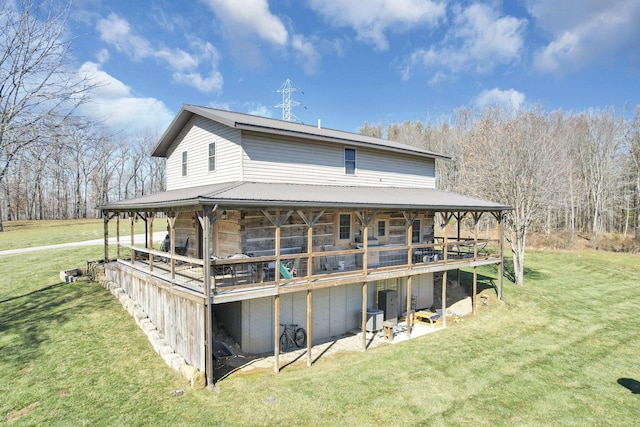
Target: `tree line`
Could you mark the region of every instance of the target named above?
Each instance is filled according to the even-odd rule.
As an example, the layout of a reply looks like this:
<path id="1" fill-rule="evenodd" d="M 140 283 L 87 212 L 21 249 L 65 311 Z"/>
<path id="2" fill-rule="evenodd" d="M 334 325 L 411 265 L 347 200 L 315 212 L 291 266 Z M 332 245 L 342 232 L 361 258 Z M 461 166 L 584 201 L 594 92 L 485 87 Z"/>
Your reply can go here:
<path id="1" fill-rule="evenodd" d="M 436 166 L 438 188 L 484 198 L 509 205 L 514 209 L 505 217 L 506 235 L 512 251 L 516 283 L 523 284 L 525 246 L 528 232 L 534 230 L 548 234 L 554 231 L 568 232 L 569 240 L 581 232 L 595 239 L 602 233 L 619 233 L 625 236 L 635 232 L 640 225 L 640 105 L 633 112 L 616 113 L 613 109 L 595 109 L 583 112 L 545 111 L 539 107 L 517 110 L 489 107 L 480 110 L 460 109 L 449 118 L 434 122 L 406 122 L 384 126 L 365 123 L 360 132 L 373 136 L 383 137 L 450 156 L 452 161 L 439 161 Z"/>

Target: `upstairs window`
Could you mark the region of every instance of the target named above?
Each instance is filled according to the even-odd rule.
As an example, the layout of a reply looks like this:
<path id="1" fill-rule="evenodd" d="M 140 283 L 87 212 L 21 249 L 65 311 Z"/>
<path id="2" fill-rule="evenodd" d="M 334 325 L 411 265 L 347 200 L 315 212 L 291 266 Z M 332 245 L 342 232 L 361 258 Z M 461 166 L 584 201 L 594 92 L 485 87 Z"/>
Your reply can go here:
<path id="1" fill-rule="evenodd" d="M 344 148 L 344 156 L 345 174 L 355 175 L 356 171 L 356 150 L 351 148 Z"/>
<path id="2" fill-rule="evenodd" d="M 209 144 L 208 153 L 208 171 L 213 173 L 216 169 L 216 145 L 215 143 L 211 143 Z"/>
<path id="3" fill-rule="evenodd" d="M 183 151 L 182 154 L 182 175 L 183 177 L 187 176 L 187 151 Z"/>
<path id="4" fill-rule="evenodd" d="M 339 214 L 339 240 L 351 240 L 351 214 Z"/>

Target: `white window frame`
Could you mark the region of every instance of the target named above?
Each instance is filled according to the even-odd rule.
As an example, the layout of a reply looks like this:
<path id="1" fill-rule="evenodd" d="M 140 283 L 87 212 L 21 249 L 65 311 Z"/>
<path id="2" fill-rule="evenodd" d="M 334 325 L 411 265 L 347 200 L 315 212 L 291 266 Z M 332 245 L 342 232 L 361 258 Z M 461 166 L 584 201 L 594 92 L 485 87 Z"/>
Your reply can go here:
<path id="1" fill-rule="evenodd" d="M 351 175 L 356 176 L 357 174 L 357 151 L 355 148 L 349 147 L 345 147 L 343 153 L 344 169 L 345 175 Z M 353 172 L 349 172 L 347 165 L 348 160 L 347 159 L 347 154 L 348 150 L 350 152 L 352 151 L 354 155 L 353 161 Z M 351 160 L 348 161 L 351 162 Z"/>
<path id="2" fill-rule="evenodd" d="M 188 151 L 183 151 L 181 154 L 181 176 L 184 177 L 188 176 Z"/>
<path id="3" fill-rule="evenodd" d="M 381 239 L 385 239 L 389 237 L 389 219 L 383 218 L 375 220 L 375 227 L 374 234 L 376 238 Z M 385 235 L 380 235 L 379 232 L 379 226 L 380 222 L 384 224 L 385 231 Z"/>
<path id="4" fill-rule="evenodd" d="M 208 167 L 208 172 L 215 172 L 217 168 L 216 169 L 217 153 L 217 147 L 216 142 L 211 142 L 213 143 L 209 143 L 208 148 L 208 163 L 207 161 Z M 211 149 L 213 146 L 213 154 L 212 156 Z M 212 166 L 212 159 L 213 161 L 213 169 Z"/>
<path id="5" fill-rule="evenodd" d="M 341 242 L 351 241 L 353 238 L 353 217 L 351 213 L 347 212 L 339 212 L 337 216 L 337 220 L 336 225 L 337 229 L 336 238 L 337 241 L 343 241 Z M 349 238 L 341 238 L 341 219 L 343 215 L 349 215 Z"/>

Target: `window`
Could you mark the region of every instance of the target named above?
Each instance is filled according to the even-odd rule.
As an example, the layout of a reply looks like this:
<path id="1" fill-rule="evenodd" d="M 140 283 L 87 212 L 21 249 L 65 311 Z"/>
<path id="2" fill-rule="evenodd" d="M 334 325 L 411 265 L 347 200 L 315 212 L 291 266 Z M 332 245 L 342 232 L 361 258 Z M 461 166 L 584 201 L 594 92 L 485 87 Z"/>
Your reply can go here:
<path id="1" fill-rule="evenodd" d="M 345 174 L 355 175 L 356 171 L 356 150 L 351 148 L 344 148 L 344 156 Z"/>
<path id="2" fill-rule="evenodd" d="M 216 169 L 216 162 L 215 164 L 216 156 L 216 145 L 215 143 L 211 143 L 209 144 L 208 153 L 208 171 L 213 173 Z"/>
<path id="3" fill-rule="evenodd" d="M 187 151 L 183 151 L 185 152 L 182 152 L 182 177 L 187 176 Z"/>
<path id="4" fill-rule="evenodd" d="M 378 238 L 382 238 L 387 237 L 387 220 L 378 220 L 376 226 L 376 235 Z"/>
<path id="5" fill-rule="evenodd" d="M 421 239 L 421 221 L 419 220 L 415 220 L 413 221 L 412 234 L 412 243 L 420 243 Z"/>
<path id="6" fill-rule="evenodd" d="M 351 214 L 339 214 L 339 240 L 351 240 Z"/>

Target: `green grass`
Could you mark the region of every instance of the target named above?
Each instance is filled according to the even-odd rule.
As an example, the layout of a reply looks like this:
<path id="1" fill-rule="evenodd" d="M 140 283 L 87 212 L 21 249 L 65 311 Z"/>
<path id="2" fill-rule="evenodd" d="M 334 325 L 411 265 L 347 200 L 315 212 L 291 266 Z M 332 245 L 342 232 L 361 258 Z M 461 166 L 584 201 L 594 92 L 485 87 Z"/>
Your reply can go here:
<path id="1" fill-rule="evenodd" d="M 639 354 L 640 258 L 636 255 L 585 252 L 528 252 L 525 288 L 505 283 L 504 304 L 491 299 L 478 315 L 433 334 L 399 344 L 322 358 L 310 369 L 303 362 L 289 366 L 279 374 L 234 374 L 219 383 L 220 393 L 192 389 L 154 353 L 148 341 L 129 316 L 106 290 L 92 283 L 61 284 L 57 276 L 60 270 L 79 266 L 101 255 L 101 247 L 40 252 L 0 257 L 0 421 L 10 425 L 234 425 L 415 425 L 536 426 L 631 425 L 637 422 L 640 398 L 616 382 L 621 378 L 640 380 Z M 482 269 L 484 283 L 496 278 L 494 269 Z M 171 396 L 175 389 L 185 389 L 183 397 Z"/>
<path id="2" fill-rule="evenodd" d="M 29 247 L 53 245 L 73 241 L 84 241 L 104 238 L 104 223 L 102 219 L 86 219 L 82 220 L 56 220 L 34 221 L 4 221 L 3 226 L 5 231 L 0 234 L 0 250 L 8 250 Z M 130 236 L 130 224 L 129 219 L 122 219 L 120 223 L 120 231 L 122 236 Z M 154 222 L 155 231 L 163 231 L 166 227 L 166 220 L 157 218 Z M 135 221 L 135 233 L 145 233 L 145 221 Z M 115 237 L 116 233 L 116 220 L 110 220 L 109 229 L 110 236 Z"/>

